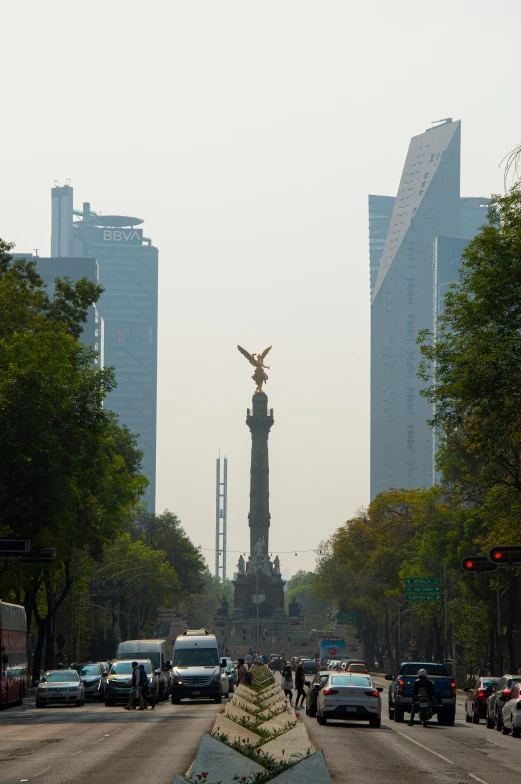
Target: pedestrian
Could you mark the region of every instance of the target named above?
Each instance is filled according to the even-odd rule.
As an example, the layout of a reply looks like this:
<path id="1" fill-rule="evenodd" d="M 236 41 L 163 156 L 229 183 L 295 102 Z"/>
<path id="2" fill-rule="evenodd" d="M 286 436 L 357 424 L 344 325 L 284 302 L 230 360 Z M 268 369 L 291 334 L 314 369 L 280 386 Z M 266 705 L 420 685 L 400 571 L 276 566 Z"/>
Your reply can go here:
<path id="1" fill-rule="evenodd" d="M 249 670 L 250 670 L 253 663 L 253 656 L 250 649 L 246 657 L 246 662 L 248 669 Z"/>
<path id="2" fill-rule="evenodd" d="M 244 658 L 238 658 L 238 680 L 241 685 L 246 685 L 246 677 L 248 672 L 245 666 Z"/>
<path id="3" fill-rule="evenodd" d="M 149 685 L 147 673 L 146 674 L 144 664 L 139 664 L 140 674 L 140 682 L 139 684 L 143 700 L 143 704 L 146 711 L 148 705 L 148 701 L 147 697 L 148 691 L 148 685 Z M 154 709 L 155 705 L 153 698 L 152 697 L 151 705 L 151 709 Z"/>
<path id="4" fill-rule="evenodd" d="M 304 701 L 306 696 L 304 689 L 305 676 L 304 669 L 302 663 L 298 663 L 295 673 L 295 688 L 297 692 L 295 707 L 298 708 L 304 708 Z M 299 704 L 299 697 L 300 699 L 300 707 Z"/>
<path id="5" fill-rule="evenodd" d="M 139 710 L 144 710 L 143 699 L 141 691 L 140 682 L 141 676 L 137 661 L 132 663 L 132 676 L 131 689 L 129 695 L 129 699 L 125 709 L 130 710 L 133 706 L 135 697 L 138 697 L 140 707 Z"/>
<path id="6" fill-rule="evenodd" d="M 288 697 L 290 705 L 292 704 L 292 700 L 293 692 L 292 693 L 293 686 L 293 682 L 291 666 L 287 665 L 282 672 L 282 680 L 281 685 L 284 691 L 285 696 Z"/>

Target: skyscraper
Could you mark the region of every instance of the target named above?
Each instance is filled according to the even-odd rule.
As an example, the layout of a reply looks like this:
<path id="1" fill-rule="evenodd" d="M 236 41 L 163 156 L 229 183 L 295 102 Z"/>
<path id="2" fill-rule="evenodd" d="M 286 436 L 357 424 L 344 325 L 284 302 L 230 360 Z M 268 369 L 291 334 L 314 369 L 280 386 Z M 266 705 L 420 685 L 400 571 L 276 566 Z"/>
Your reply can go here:
<path id="1" fill-rule="evenodd" d="M 158 278 L 158 251 L 138 226 L 143 223 L 142 219 L 116 215 L 102 216 L 91 210 L 89 203 L 83 203 L 83 209 L 70 212 L 78 219 L 72 224 L 72 256 L 96 258 L 99 268 L 99 280 L 105 290 L 97 304 L 104 321 L 105 366 L 114 366 L 117 388 L 107 396 L 106 407 L 118 414 L 120 422 L 139 435 L 138 445 L 143 452 L 142 470 L 150 482 L 145 498 L 149 512 L 155 512 L 156 473 L 157 365 Z M 72 187 L 65 194 L 63 189 L 53 189 L 53 249 L 65 247 L 69 234 L 69 223 L 55 215 L 55 210 L 66 216 L 72 203 Z M 54 236 L 55 229 L 64 236 Z"/>
<path id="2" fill-rule="evenodd" d="M 460 124 L 449 119 L 411 139 L 373 291 L 371 312 L 371 499 L 383 489 L 391 487 L 415 488 L 430 485 L 432 481 L 432 437 L 427 421 L 431 414 L 430 406 L 419 394 L 422 384 L 416 376 L 420 355 L 416 340 L 418 331 L 424 327 L 431 328 L 433 295 L 432 273 L 433 243 L 437 236 L 459 237 L 460 232 Z"/>
<path id="3" fill-rule="evenodd" d="M 370 271 L 370 288 L 371 296 L 373 291 L 377 278 L 381 258 L 383 253 L 395 202 L 395 197 L 376 195 L 369 195 L 368 199 L 369 217 L 369 249 Z"/>

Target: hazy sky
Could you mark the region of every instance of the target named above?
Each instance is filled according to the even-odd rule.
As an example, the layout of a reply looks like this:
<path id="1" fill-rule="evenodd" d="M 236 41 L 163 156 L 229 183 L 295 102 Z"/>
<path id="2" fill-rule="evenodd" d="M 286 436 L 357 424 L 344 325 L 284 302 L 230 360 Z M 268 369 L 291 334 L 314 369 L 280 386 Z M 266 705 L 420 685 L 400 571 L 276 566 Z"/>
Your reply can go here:
<path id="1" fill-rule="evenodd" d="M 503 188 L 499 160 L 521 141 L 519 42 L 521 4 L 516 0 L 437 0 L 374 0 L 370 4 L 337 0 L 169 0 L 110 0 L 73 3 L 69 0 L 4 0 L 1 6 L 2 44 L 1 90 L 3 117 L 0 150 L 0 235 L 23 251 L 50 252 L 50 187 L 71 177 L 77 207 L 85 200 L 104 214 L 128 214 L 143 217 L 145 233 L 160 248 L 158 478 L 157 508 L 177 512 L 195 543 L 201 545 L 214 568 L 215 462 L 219 449 L 229 457 L 229 550 L 244 550 L 248 546 L 249 432 L 244 421 L 253 390 L 250 364 L 237 352 L 236 343 L 257 352 L 272 344 L 267 392 L 276 417 L 271 437 L 271 552 L 311 549 L 369 500 L 369 287 L 367 193 L 395 195 L 410 137 L 447 115 L 462 120 L 462 195 L 488 195 Z M 284 572 L 313 567 L 314 554 L 280 555 Z M 227 571 L 232 572 L 238 556 L 230 553 Z"/>

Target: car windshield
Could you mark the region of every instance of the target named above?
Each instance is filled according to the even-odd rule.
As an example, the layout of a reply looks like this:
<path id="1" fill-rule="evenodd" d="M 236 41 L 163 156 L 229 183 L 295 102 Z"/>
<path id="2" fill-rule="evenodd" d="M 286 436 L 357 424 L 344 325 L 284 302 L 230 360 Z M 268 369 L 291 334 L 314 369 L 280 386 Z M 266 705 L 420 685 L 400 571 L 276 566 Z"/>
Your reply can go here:
<path id="1" fill-rule="evenodd" d="M 110 674 L 132 674 L 132 661 L 128 660 L 121 660 L 123 661 L 118 661 L 113 664 L 110 671 Z M 138 661 L 138 666 L 143 664 L 146 673 L 151 674 L 151 666 L 149 661 Z"/>
<path id="2" fill-rule="evenodd" d="M 482 687 L 480 688 L 488 689 L 492 689 L 496 687 L 499 682 L 499 679 L 491 680 L 487 679 L 482 681 Z"/>
<path id="3" fill-rule="evenodd" d="M 176 650 L 174 654 L 174 666 L 180 667 L 217 666 L 219 662 L 218 652 L 216 648 L 182 648 Z"/>
<path id="4" fill-rule="evenodd" d="M 362 672 L 366 670 L 366 666 L 363 664 L 350 664 L 348 668 L 350 672 Z"/>
<path id="5" fill-rule="evenodd" d="M 77 671 L 80 676 L 100 674 L 100 666 L 97 664 L 80 664 L 76 665 L 73 665 L 72 668 Z"/>
<path id="6" fill-rule="evenodd" d="M 332 676 L 330 681 L 331 685 L 340 686 L 346 686 L 350 685 L 359 686 L 371 686 L 371 681 L 370 677 L 366 676 L 352 675 L 346 675 L 344 676 Z"/>
<path id="7" fill-rule="evenodd" d="M 45 672 L 42 678 L 42 681 L 47 682 L 64 682 L 79 681 L 78 673 L 74 670 L 61 670 L 57 671 L 51 671 Z"/>
<path id="8" fill-rule="evenodd" d="M 444 666 L 440 664 L 415 664 L 413 665 L 403 665 L 400 671 L 400 675 L 413 676 L 411 675 L 418 676 L 419 669 L 423 669 L 427 671 L 427 675 L 432 676 L 448 676 L 448 672 Z"/>

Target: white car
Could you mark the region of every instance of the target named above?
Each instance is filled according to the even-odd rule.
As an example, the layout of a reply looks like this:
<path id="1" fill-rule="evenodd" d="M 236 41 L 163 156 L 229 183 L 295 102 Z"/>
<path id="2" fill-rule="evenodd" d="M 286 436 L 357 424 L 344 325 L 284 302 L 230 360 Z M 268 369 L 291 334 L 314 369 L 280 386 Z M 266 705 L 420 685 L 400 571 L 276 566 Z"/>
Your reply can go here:
<path id="1" fill-rule="evenodd" d="M 368 721 L 371 727 L 379 728 L 381 724 L 381 702 L 380 693 L 384 690 L 380 687 L 376 688 L 370 675 L 330 672 L 327 680 L 317 696 L 317 720 L 321 725 L 325 725 L 328 719 L 341 720 Z"/>
<path id="2" fill-rule="evenodd" d="M 77 707 L 85 705 L 85 688 L 76 670 L 71 669 L 69 670 L 61 669 L 46 671 L 41 678 L 37 688 L 36 697 L 36 707 L 41 708 L 51 704 L 64 703 L 73 704 Z"/>
<path id="3" fill-rule="evenodd" d="M 521 683 L 517 683 L 513 688 L 510 697 L 503 707 L 502 714 L 502 730 L 503 734 L 508 734 L 511 732 L 514 737 L 521 737 Z"/>

